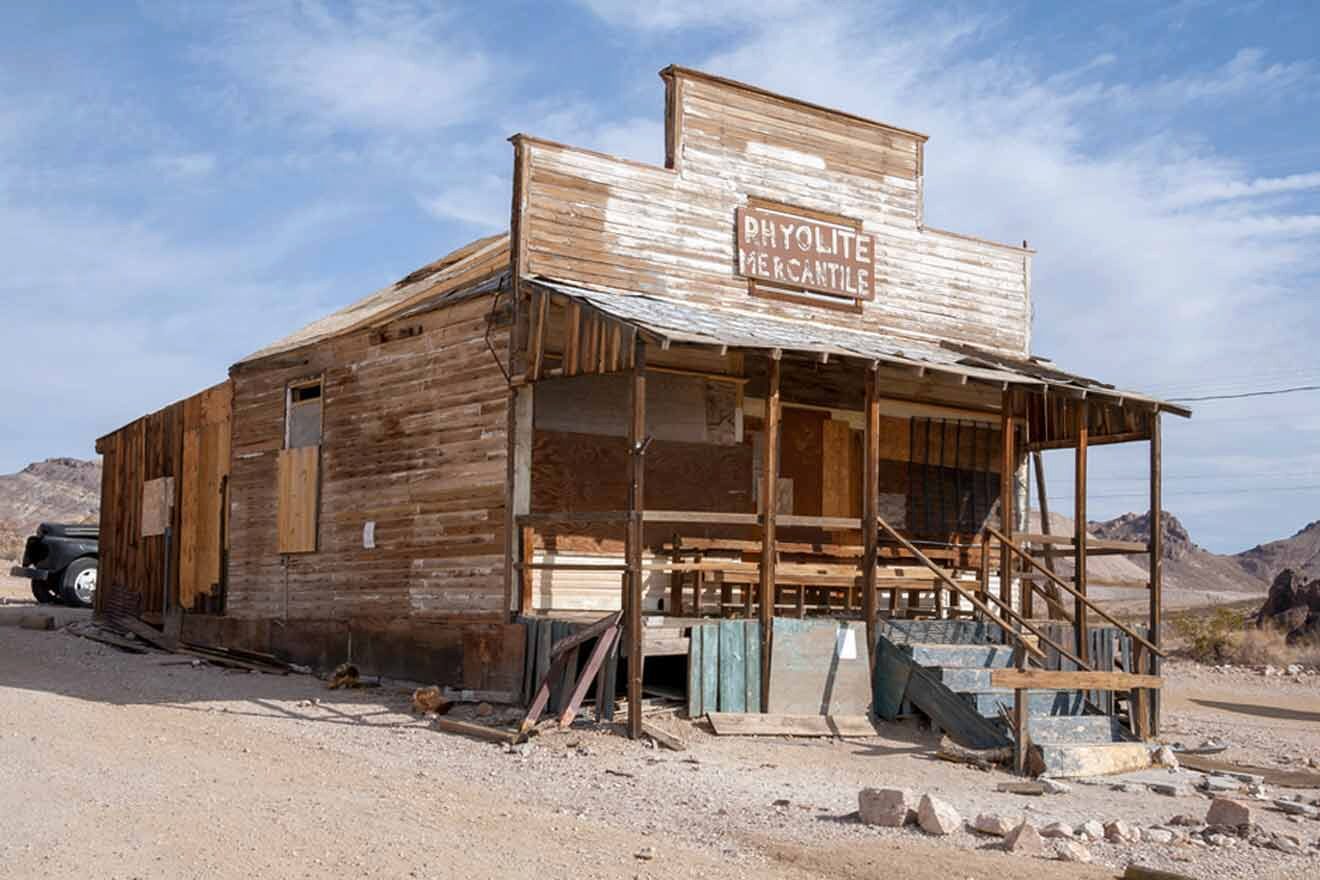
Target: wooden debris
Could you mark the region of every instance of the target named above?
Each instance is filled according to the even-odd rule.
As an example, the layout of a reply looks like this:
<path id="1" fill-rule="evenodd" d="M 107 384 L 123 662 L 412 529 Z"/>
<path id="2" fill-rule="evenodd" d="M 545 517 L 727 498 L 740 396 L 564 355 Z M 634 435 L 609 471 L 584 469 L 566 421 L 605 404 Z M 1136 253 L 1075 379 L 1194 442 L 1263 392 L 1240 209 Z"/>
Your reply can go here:
<path id="1" fill-rule="evenodd" d="M 517 743 L 523 738 L 518 732 L 442 717 L 436 717 L 433 722 L 438 729 L 447 732 L 512 745 Z"/>
<path id="2" fill-rule="evenodd" d="M 165 634 L 139 619 L 125 615 L 110 615 L 106 622 L 112 626 L 126 632 L 159 649 L 172 652 L 178 649 L 179 645 L 178 641 L 167 636 Z"/>
<path id="3" fill-rule="evenodd" d="M 416 689 L 412 695 L 412 705 L 414 711 L 423 714 L 428 713 L 445 714 L 451 709 L 453 704 L 442 695 L 440 688 L 433 686 Z"/>
<path id="4" fill-rule="evenodd" d="M 642 730 L 645 735 L 651 737 L 657 744 L 674 751 L 684 751 L 688 748 L 686 742 L 679 737 L 643 719 Z"/>
<path id="5" fill-rule="evenodd" d="M 716 735 L 834 736 L 876 736 L 878 731 L 873 721 L 868 716 L 854 715 L 784 715 L 749 713 L 708 713 L 707 716 Z"/>
<path id="6" fill-rule="evenodd" d="M 588 664 L 588 669 L 582 676 L 560 718 L 560 726 L 567 726 L 575 714 L 588 686 L 617 635 L 621 612 L 614 612 L 553 644 L 550 650 L 550 663 L 540 682 L 520 727 L 520 733 L 524 734 L 535 726 L 549 701 L 552 682 L 563 673 L 567 660 L 581 644 L 593 635 L 599 634 L 600 638 Z"/>
<path id="7" fill-rule="evenodd" d="M 1304 770 L 1293 770 L 1237 764 L 1207 758 L 1183 752 L 1177 753 L 1181 766 L 1186 769 L 1215 774 L 1247 773 L 1262 777 L 1265 784 L 1288 788 L 1311 789 L 1320 788 L 1320 773 Z"/>
<path id="8" fill-rule="evenodd" d="M 336 668 L 327 686 L 328 689 L 357 688 L 362 686 L 359 670 L 353 664 L 345 663 Z"/>
<path id="9" fill-rule="evenodd" d="M 986 749 L 973 749 L 959 745 L 947 737 L 942 737 L 935 755 L 942 760 L 960 763 L 964 763 L 988 770 L 997 765 L 1005 765 L 1011 763 L 1015 757 L 1012 746 Z"/>
<path id="10" fill-rule="evenodd" d="M 1194 878 L 1182 873 L 1161 870 L 1134 864 L 1128 864 L 1121 880 L 1194 880 Z"/>

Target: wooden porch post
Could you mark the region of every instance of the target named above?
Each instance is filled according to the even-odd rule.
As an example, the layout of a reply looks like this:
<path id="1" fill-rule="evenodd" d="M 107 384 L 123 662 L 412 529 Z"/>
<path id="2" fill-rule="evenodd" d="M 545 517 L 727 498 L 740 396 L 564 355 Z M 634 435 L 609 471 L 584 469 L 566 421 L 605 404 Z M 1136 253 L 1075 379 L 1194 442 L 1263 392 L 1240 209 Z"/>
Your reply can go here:
<path id="1" fill-rule="evenodd" d="M 776 529 L 780 433 L 781 429 L 780 382 L 781 367 L 779 351 L 772 353 L 768 366 L 768 378 L 762 463 L 762 536 L 760 582 L 761 702 L 762 712 L 768 711 L 768 702 L 771 668 L 772 633 L 775 599 L 777 554 L 776 543 Z"/>
<path id="2" fill-rule="evenodd" d="M 872 673 L 874 670 L 877 623 L 876 567 L 878 543 L 879 473 L 879 429 L 878 370 L 873 367 L 867 373 L 864 429 L 863 522 L 864 553 L 863 558 L 863 611 L 866 622 L 868 659 Z"/>
<path id="3" fill-rule="evenodd" d="M 629 477 L 628 516 L 625 549 L 627 571 L 624 603 L 628 649 L 628 733 L 630 738 L 637 739 L 642 735 L 642 691 L 643 671 L 642 618 L 643 572 L 641 566 L 643 535 L 642 511 L 644 506 L 644 457 L 646 449 L 646 348 L 640 334 L 635 338 L 630 398 L 631 408 L 628 437 L 630 455 L 628 462 Z"/>
<path id="4" fill-rule="evenodd" d="M 1015 490 L 1014 480 L 1016 464 L 1013 410 L 1014 395 L 1012 391 L 1006 389 L 1001 396 L 1001 475 L 1000 498 L 1001 515 L 1000 530 L 1010 540 L 1014 538 L 1014 512 Z M 1012 554 L 1001 545 L 999 596 L 1004 607 L 1012 607 Z"/>
<path id="5" fill-rule="evenodd" d="M 1162 446 L 1160 414 L 1158 410 L 1151 416 L 1150 439 L 1150 515 L 1151 527 L 1149 543 L 1149 569 L 1150 591 L 1148 640 L 1157 647 L 1161 647 L 1162 599 L 1162 553 L 1163 549 L 1162 510 Z M 1150 731 L 1152 736 L 1159 736 L 1160 706 L 1160 691 L 1153 690 L 1150 699 L 1151 710 Z M 1149 652 L 1152 674 L 1160 674 L 1160 657 L 1153 652 Z"/>
<path id="6" fill-rule="evenodd" d="M 1082 596 L 1087 595 L 1087 467 L 1089 424 L 1089 403 L 1084 398 L 1076 402 L 1075 415 L 1076 449 L 1074 498 L 1075 504 L 1074 514 L 1075 590 Z M 1087 607 L 1081 598 L 1076 598 L 1074 612 L 1075 650 L 1076 656 L 1089 664 L 1089 636 L 1087 620 Z"/>

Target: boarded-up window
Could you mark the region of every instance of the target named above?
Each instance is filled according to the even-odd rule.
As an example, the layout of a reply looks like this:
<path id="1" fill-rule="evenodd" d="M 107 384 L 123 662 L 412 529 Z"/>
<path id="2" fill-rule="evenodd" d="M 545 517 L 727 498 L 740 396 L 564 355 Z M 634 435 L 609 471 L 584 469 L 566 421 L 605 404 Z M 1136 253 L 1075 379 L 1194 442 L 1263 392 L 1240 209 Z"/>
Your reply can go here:
<path id="1" fill-rule="evenodd" d="M 142 513 L 141 532 L 142 537 L 147 537 L 163 535 L 172 522 L 174 495 L 174 477 L 162 477 L 156 479 L 145 481 L 143 485 L 141 513 Z"/>
<path id="2" fill-rule="evenodd" d="M 280 450 L 278 463 L 277 526 L 280 553 L 303 553 L 316 551 L 319 502 L 319 447 L 311 446 L 295 449 Z"/>
<path id="3" fill-rule="evenodd" d="M 290 385 L 287 394 L 286 425 L 286 448 L 293 449 L 320 445 L 322 437 L 322 384 L 320 380 Z"/>
<path id="4" fill-rule="evenodd" d="M 908 465 L 908 487 L 907 526 L 915 535 L 943 539 L 954 533 L 971 534 L 979 532 L 999 501 L 1000 435 L 997 426 L 984 422 L 950 419 L 912 418 L 909 440 L 911 455 Z"/>

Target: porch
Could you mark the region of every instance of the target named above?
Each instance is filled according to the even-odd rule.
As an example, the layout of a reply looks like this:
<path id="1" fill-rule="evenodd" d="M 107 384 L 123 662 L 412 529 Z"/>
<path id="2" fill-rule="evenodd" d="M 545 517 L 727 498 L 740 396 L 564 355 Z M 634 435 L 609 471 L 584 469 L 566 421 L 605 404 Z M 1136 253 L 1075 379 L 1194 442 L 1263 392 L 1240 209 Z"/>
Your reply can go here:
<path id="1" fill-rule="evenodd" d="M 716 619 L 756 621 L 759 706 L 769 706 L 775 619 L 829 619 L 864 623 L 870 673 L 884 625 L 899 620 L 969 621 L 1011 649 L 1014 667 L 1088 673 L 1088 688 L 1133 691 L 1129 716 L 1134 732 L 1145 736 L 1158 726 L 1157 702 L 1125 676 L 1158 673 L 1160 609 L 1159 533 L 1148 543 L 1098 541 L 1086 535 L 1086 460 L 1090 445 L 1149 441 L 1152 510 L 1159 510 L 1160 413 L 1188 411 L 1060 371 L 1047 361 L 1015 359 L 965 346 L 903 344 L 878 336 L 578 288 L 536 281 L 516 326 L 522 335 L 511 426 L 508 571 L 509 609 L 525 618 L 593 619 L 616 609 L 623 614 L 619 649 L 627 658 L 628 732 L 640 735 L 643 668 L 647 657 L 690 654 L 692 627 Z M 1088 596 L 1087 556 L 1136 553 L 1150 558 L 1148 592 L 1148 621 L 1143 633 L 1115 620 Z M 1073 535 L 1051 535 L 1039 452 L 1063 447 L 1075 451 L 1076 499 Z M 1138 649 L 1126 659 L 1092 658 L 1095 624 L 1107 624 Z M 1026 532 L 1026 463 L 1035 455 L 1043 530 Z M 608 657 L 600 665 L 600 692 L 613 693 Z M 1075 564 L 1070 578 L 1055 571 L 1062 558 Z"/>

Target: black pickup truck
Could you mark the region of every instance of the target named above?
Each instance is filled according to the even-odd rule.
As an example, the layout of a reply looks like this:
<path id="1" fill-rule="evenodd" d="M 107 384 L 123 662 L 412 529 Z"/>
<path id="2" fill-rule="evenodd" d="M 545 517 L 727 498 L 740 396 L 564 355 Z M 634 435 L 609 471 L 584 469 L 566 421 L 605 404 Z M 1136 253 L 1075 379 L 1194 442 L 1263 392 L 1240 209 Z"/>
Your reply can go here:
<path id="1" fill-rule="evenodd" d="M 33 595 L 41 603 L 62 602 L 72 606 L 90 607 L 93 603 L 97 582 L 99 530 L 97 524 L 81 525 L 42 523 L 35 534 L 27 539 L 21 565 L 11 569 L 12 575 L 31 579 Z"/>

